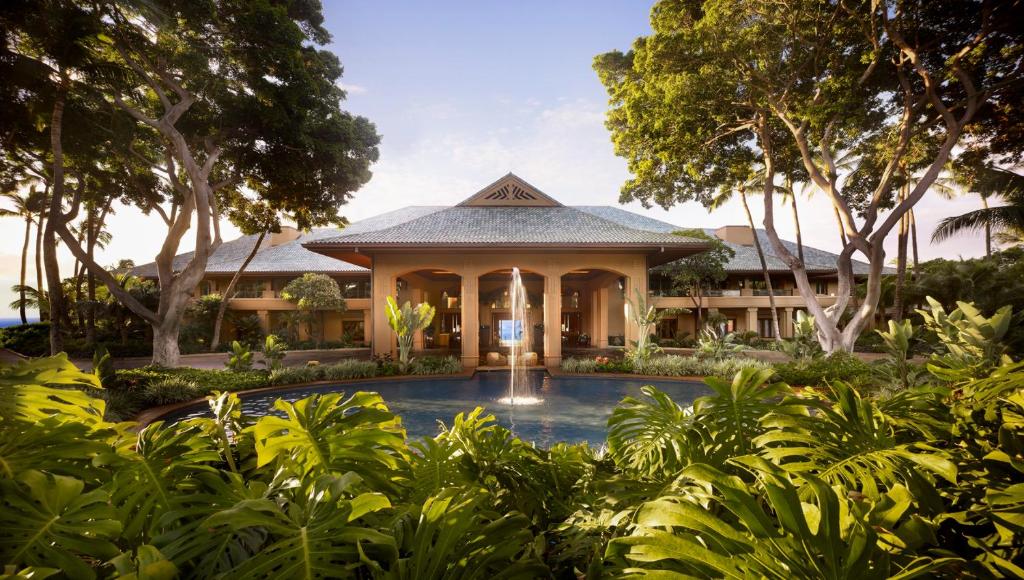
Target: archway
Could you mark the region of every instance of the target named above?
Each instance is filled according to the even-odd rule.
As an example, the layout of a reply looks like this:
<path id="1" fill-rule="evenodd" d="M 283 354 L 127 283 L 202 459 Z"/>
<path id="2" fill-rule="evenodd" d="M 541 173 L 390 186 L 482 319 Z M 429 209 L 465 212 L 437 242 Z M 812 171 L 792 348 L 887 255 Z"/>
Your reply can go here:
<path id="1" fill-rule="evenodd" d="M 560 330 L 563 357 L 597 349 L 622 348 L 633 338 L 625 313 L 625 302 L 632 297 L 629 278 L 619 272 L 599 267 L 574 269 L 561 276 L 561 326 Z"/>
<path id="2" fill-rule="evenodd" d="M 408 272 L 396 277 L 395 297 L 400 305 L 407 301 L 413 304 L 426 303 L 435 307 L 435 316 L 428 328 L 414 334 L 413 351 L 420 354 L 462 356 L 462 333 L 463 327 L 461 304 L 462 280 L 461 276 L 452 271 L 441 268 L 427 268 Z"/>
<path id="3" fill-rule="evenodd" d="M 508 352 L 508 345 L 503 343 L 500 331 L 502 321 L 510 320 L 511 315 L 509 290 L 512 272 L 510 268 L 495 270 L 483 274 L 478 278 L 479 298 L 479 352 L 481 365 L 501 365 Z M 527 294 L 527 319 L 522 329 L 530 345 L 529 350 L 537 355 L 537 364 L 541 364 L 544 359 L 544 336 L 545 330 L 544 319 L 544 287 L 545 277 L 532 271 L 522 270 L 520 274 Z"/>

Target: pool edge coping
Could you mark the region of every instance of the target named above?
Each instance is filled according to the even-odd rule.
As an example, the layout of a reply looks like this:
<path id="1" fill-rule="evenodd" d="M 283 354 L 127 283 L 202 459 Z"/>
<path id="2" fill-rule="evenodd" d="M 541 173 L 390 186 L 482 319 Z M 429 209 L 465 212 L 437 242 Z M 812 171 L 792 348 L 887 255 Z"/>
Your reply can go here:
<path id="1" fill-rule="evenodd" d="M 386 382 L 399 380 L 408 381 L 416 381 L 443 378 L 470 379 L 475 373 L 475 369 L 470 369 L 457 373 L 425 375 L 397 375 L 348 379 L 322 380 L 271 386 L 235 391 L 228 391 L 242 398 L 275 391 L 280 391 L 313 386 L 328 385 L 341 385 L 360 384 L 370 382 Z M 188 407 L 206 402 L 207 396 L 195 399 L 163 405 L 142 410 L 131 419 L 141 429 L 169 414 Z"/>

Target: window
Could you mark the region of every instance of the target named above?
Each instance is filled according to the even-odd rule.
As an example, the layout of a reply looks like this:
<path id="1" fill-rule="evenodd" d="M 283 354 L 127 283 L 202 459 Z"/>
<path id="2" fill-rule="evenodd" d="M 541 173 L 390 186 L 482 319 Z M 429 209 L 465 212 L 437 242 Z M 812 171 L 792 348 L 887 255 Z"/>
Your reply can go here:
<path id="1" fill-rule="evenodd" d="M 671 317 L 667 318 L 664 318 L 657 323 L 657 337 L 663 339 L 675 339 L 678 327 L 678 319 L 675 317 Z"/>
<path id="2" fill-rule="evenodd" d="M 818 295 L 829 295 L 828 282 L 824 280 L 820 280 L 815 282 L 815 293 Z"/>
<path id="3" fill-rule="evenodd" d="M 239 282 L 236 286 L 233 298 L 259 298 L 263 296 L 264 282 L 261 280 L 253 280 L 251 281 Z"/>
<path id="4" fill-rule="evenodd" d="M 338 280 L 341 291 L 342 297 L 348 299 L 370 298 L 370 280 Z"/>
<path id="5" fill-rule="evenodd" d="M 200 295 L 204 296 L 212 294 L 216 292 L 216 283 L 212 281 L 204 281 L 200 284 L 199 289 Z"/>
<path id="6" fill-rule="evenodd" d="M 759 336 L 763 338 L 774 338 L 774 335 L 772 321 L 773 320 L 765 318 L 763 319 L 759 319 L 758 323 L 759 329 L 758 327 Z"/>
<path id="7" fill-rule="evenodd" d="M 342 334 L 344 340 L 354 342 L 365 342 L 365 326 L 363 320 L 342 320 Z"/>

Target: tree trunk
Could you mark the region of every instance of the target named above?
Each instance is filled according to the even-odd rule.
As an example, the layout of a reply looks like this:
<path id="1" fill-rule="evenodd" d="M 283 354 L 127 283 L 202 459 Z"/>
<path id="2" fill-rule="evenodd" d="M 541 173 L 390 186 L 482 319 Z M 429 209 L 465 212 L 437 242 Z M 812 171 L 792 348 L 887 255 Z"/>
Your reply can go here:
<path id="1" fill-rule="evenodd" d="M 255 244 L 243 263 L 235 273 L 229 283 L 228 287 L 222 295 L 222 299 L 218 309 L 217 315 L 215 320 L 213 334 L 210 346 L 210 352 L 215 352 L 219 345 L 222 325 L 227 308 L 229 300 L 240 277 L 257 253 L 265 237 L 267 232 L 263 230 L 260 234 Z"/>
<path id="2" fill-rule="evenodd" d="M 703 324 L 702 317 L 702 294 L 698 291 L 695 299 L 692 295 L 690 300 L 694 303 L 695 331 L 694 333 L 695 339 L 702 329 Z"/>
<path id="3" fill-rule="evenodd" d="M 24 238 L 20 266 L 19 308 L 19 313 L 22 324 L 27 324 L 26 304 L 25 303 L 26 294 L 25 290 L 27 270 L 27 257 L 30 241 L 32 220 L 30 216 L 26 217 Z"/>
<path id="4" fill-rule="evenodd" d="M 986 257 L 990 257 L 992 253 L 992 227 L 990 222 L 986 221 L 984 228 L 985 234 L 985 239 Z M 985 210 L 989 210 L 989 205 L 986 197 L 982 195 L 982 203 Z"/>
<path id="5" fill-rule="evenodd" d="M 838 225 L 838 229 L 842 247 L 846 247 L 849 243 L 845 231 L 839 210 L 833 206 L 834 216 Z"/>
<path id="6" fill-rule="evenodd" d="M 898 244 L 897 253 L 897 273 L 893 299 L 894 319 L 898 322 L 903 320 L 904 306 L 903 294 L 906 276 L 909 226 L 909 215 L 906 214 L 900 219 L 897 240 Z M 905 198 L 909 183 L 908 183 L 901 188 L 898 201 L 902 202 Z M 884 312 L 882 312 L 883 316 L 884 321 Z"/>
<path id="7" fill-rule="evenodd" d="M 43 285 L 42 246 L 43 235 L 46 219 L 46 210 L 49 202 L 50 184 L 46 183 L 44 190 L 43 197 L 41 201 L 36 232 L 35 243 L 35 262 L 36 284 L 37 296 L 39 300 L 39 321 L 48 320 L 48 312 L 44 312 L 43 303 L 45 296 Z"/>
<path id="8" fill-rule="evenodd" d="M 773 288 L 765 256 L 752 217 L 746 197 L 745 192 L 741 191 L 740 197 L 752 234 L 753 242 L 759 258 L 768 294 L 774 335 L 776 340 L 781 340 L 781 335 L 778 321 L 778 317 Z"/>
<path id="9" fill-rule="evenodd" d="M 802 232 L 798 210 L 796 195 L 796 192 L 790 187 L 790 202 L 795 228 L 796 241 L 798 253 L 798 257 L 801 262 L 804 262 L 804 251 L 802 241 Z"/>
<path id="10" fill-rule="evenodd" d="M 170 368 L 178 366 L 180 359 L 180 353 L 178 340 L 180 328 L 180 317 L 166 317 L 162 324 L 152 325 L 153 335 L 152 341 L 153 349 L 152 364 Z"/>
<path id="11" fill-rule="evenodd" d="M 83 270 L 86 274 L 88 308 L 86 312 L 87 316 L 85 326 L 86 330 L 85 334 L 87 343 L 93 347 L 96 342 L 96 281 L 94 273 L 83 264 Z M 106 213 L 106 209 L 97 216 L 94 211 L 90 213 L 90 218 L 87 222 L 87 254 L 90 260 L 95 260 L 95 250 Z"/>
<path id="12" fill-rule="evenodd" d="M 53 187 L 49 207 L 49 214 L 44 233 L 43 243 L 45 271 L 47 281 L 50 322 L 49 338 L 51 355 L 56 355 L 64 350 L 63 333 L 64 303 L 56 247 L 56 233 L 55 226 L 62 216 L 62 204 L 64 193 L 64 168 L 62 144 L 62 124 L 66 93 L 66 78 L 62 79 L 56 95 L 51 119 L 50 134 L 51 153 L 53 158 L 53 167 L 52 171 Z"/>
<path id="13" fill-rule="evenodd" d="M 915 280 L 918 274 L 919 260 L 919 252 L 917 230 L 915 211 L 912 209 L 908 212 L 910 217 L 912 255 L 911 280 Z"/>

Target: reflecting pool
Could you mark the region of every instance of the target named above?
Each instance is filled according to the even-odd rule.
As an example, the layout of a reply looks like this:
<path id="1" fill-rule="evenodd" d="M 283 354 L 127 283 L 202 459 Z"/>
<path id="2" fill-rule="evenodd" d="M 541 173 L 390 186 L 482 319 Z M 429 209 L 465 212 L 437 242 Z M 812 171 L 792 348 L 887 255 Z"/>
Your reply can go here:
<path id="1" fill-rule="evenodd" d="M 509 428 L 520 438 L 545 446 L 558 442 L 588 442 L 596 446 L 604 443 L 608 417 L 615 406 L 624 396 L 639 396 L 641 386 L 651 384 L 665 392 L 680 405 L 689 405 L 695 398 L 711 393 L 703 383 L 686 381 L 621 379 L 594 375 L 583 377 L 552 377 L 542 370 L 528 374 L 535 394 L 542 402 L 535 405 L 514 407 L 497 401 L 507 396 L 510 376 L 508 372 L 478 372 L 472 377 L 413 379 L 340 385 L 322 385 L 283 390 L 242 397 L 243 412 L 251 416 L 261 416 L 273 412 L 272 403 L 279 398 L 293 402 L 316 393 L 370 391 L 379 392 L 391 410 L 401 416 L 410 437 L 434 436 L 439 430 L 439 421 L 450 425 L 455 414 L 482 406 L 495 415 L 499 423 Z M 162 417 L 169 421 L 210 415 L 205 404 L 180 410 Z"/>

